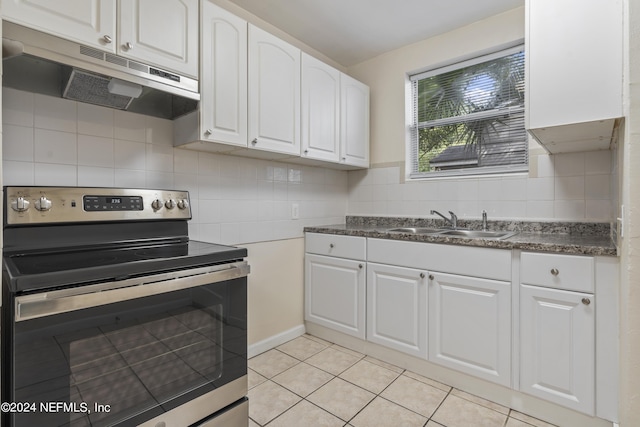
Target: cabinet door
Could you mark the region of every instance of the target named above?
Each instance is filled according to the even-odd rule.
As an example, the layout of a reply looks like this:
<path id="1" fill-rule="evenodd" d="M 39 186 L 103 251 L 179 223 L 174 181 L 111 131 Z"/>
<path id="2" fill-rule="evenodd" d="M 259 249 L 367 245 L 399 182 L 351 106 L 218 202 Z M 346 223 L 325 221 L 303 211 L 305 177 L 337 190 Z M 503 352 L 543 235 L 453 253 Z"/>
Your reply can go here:
<path id="1" fill-rule="evenodd" d="M 335 162 L 339 161 L 340 127 L 340 72 L 332 67 L 306 54 L 302 54 L 302 104 L 301 108 L 302 114 L 302 157 Z"/>
<path id="2" fill-rule="evenodd" d="M 367 340 L 425 359 L 427 355 L 427 283 L 426 272 L 418 270 L 371 263 L 367 263 Z"/>
<path id="3" fill-rule="evenodd" d="M 201 100 L 200 107 L 201 139 L 247 147 L 247 22 L 208 1 L 202 2 L 201 19 L 202 42 L 201 49 L 201 70 L 200 74 Z"/>
<path id="4" fill-rule="evenodd" d="M 590 415 L 594 414 L 595 337 L 594 330 L 594 298 L 592 294 L 581 293 L 521 285 L 520 292 L 520 322 L 521 370 L 520 383 L 522 391 Z"/>
<path id="5" fill-rule="evenodd" d="M 1 5 L 3 19 L 89 46 L 115 53 L 116 23 L 116 0 L 110 0 L 2 0 Z"/>
<path id="6" fill-rule="evenodd" d="M 198 77 L 199 44 L 198 40 L 199 36 L 199 9 L 198 0 L 119 0 L 118 54 L 131 59 L 155 65 L 159 67 L 195 78 Z"/>
<path id="7" fill-rule="evenodd" d="M 249 25 L 249 130 L 250 148 L 300 156 L 300 50 L 276 37 L 252 25 Z"/>
<path id="8" fill-rule="evenodd" d="M 305 254 L 305 320 L 363 339 L 365 338 L 365 291 L 366 269 L 364 262 L 316 255 Z"/>
<path id="9" fill-rule="evenodd" d="M 614 119 L 623 116 L 622 92 L 623 58 L 623 0 L 526 0 L 526 56 L 527 78 L 526 108 L 527 128 L 552 152 L 584 151 L 609 148 Z"/>
<path id="10" fill-rule="evenodd" d="M 511 294 L 510 283 L 441 273 L 431 273 L 429 289 L 429 361 L 503 385 L 510 386 L 511 324 Z"/>
<path id="11" fill-rule="evenodd" d="M 346 164 L 363 167 L 369 167 L 369 87 L 347 75 L 343 74 L 341 76 L 341 150 L 340 161 Z"/>

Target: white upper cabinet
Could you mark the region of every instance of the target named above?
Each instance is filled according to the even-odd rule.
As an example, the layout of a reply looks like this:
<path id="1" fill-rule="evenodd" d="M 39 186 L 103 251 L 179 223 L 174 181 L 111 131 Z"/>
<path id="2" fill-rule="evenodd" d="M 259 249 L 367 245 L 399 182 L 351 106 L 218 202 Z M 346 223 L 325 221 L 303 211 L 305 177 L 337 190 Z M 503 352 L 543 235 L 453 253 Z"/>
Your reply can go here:
<path id="1" fill-rule="evenodd" d="M 306 54 L 302 54 L 302 157 L 333 162 L 338 162 L 340 153 L 340 71 Z"/>
<path id="2" fill-rule="evenodd" d="M 248 25 L 246 21 L 207 0 L 203 0 L 201 4 L 200 19 L 200 90 L 201 98 L 198 110 L 178 118 L 174 120 L 174 145 L 199 151 L 227 152 L 247 147 L 247 113 L 248 109 L 247 96 L 247 29 Z"/>
<path id="3" fill-rule="evenodd" d="M 345 164 L 367 168 L 369 165 L 369 87 L 349 76 L 341 74 L 341 148 L 340 161 Z"/>
<path id="4" fill-rule="evenodd" d="M 116 53 L 116 0 L 110 0 L 2 0 L 1 5 L 3 19 L 50 34 L 66 39 L 72 40 L 85 45 Z"/>
<path id="5" fill-rule="evenodd" d="M 117 52 L 122 56 L 154 65 L 196 78 L 198 74 L 198 50 L 199 28 L 198 24 L 199 8 L 198 0 L 119 0 L 118 4 L 119 12 L 119 18 Z"/>
<path id="6" fill-rule="evenodd" d="M 302 64 L 302 159 L 319 160 L 340 164 L 340 168 L 351 169 L 369 166 L 369 87 L 328 65 L 303 53 Z"/>
<path id="7" fill-rule="evenodd" d="M 249 24 L 249 46 L 248 95 L 249 99 L 248 128 L 249 148 L 285 154 L 300 155 L 300 88 L 301 54 L 299 49 L 255 26 Z"/>
<path id="8" fill-rule="evenodd" d="M 623 21 L 622 0 L 526 0 L 526 125 L 532 135 L 552 153 L 609 149 L 617 117 L 622 117 L 623 41 Z"/>
<path id="9" fill-rule="evenodd" d="M 208 1 L 204 1 L 202 9 L 201 71 L 200 138 L 204 141 L 216 141 L 243 147 L 247 147 L 247 22 Z"/>
<path id="10" fill-rule="evenodd" d="M 61 0 L 57 1 L 41 0 L 2 0 L 2 18 L 53 35 L 149 64 L 194 78 L 198 77 L 198 25 L 199 7 L 198 0 L 118 0 Z"/>

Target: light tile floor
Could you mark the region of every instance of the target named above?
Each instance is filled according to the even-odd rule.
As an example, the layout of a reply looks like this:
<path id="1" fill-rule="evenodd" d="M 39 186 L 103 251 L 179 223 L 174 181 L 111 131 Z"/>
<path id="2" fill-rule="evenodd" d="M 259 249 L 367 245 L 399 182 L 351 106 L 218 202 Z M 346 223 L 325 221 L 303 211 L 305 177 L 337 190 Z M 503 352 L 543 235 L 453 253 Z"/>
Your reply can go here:
<path id="1" fill-rule="evenodd" d="M 249 399 L 250 427 L 262 426 L 275 427 L 377 427 L 477 427 L 551 427 L 552 425 L 497 404 L 397 367 L 309 335 L 304 335 L 249 360 Z"/>

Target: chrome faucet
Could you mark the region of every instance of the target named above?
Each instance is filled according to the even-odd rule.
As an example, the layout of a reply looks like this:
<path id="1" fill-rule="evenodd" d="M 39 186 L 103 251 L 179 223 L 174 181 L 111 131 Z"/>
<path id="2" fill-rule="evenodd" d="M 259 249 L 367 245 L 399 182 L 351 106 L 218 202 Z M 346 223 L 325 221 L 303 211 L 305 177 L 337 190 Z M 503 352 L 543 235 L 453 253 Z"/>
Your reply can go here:
<path id="1" fill-rule="evenodd" d="M 447 222 L 450 224 L 453 229 L 457 229 L 457 217 L 452 211 L 448 211 L 452 218 L 448 218 L 439 212 L 435 210 L 430 210 L 431 215 L 435 214 L 441 217 Z"/>

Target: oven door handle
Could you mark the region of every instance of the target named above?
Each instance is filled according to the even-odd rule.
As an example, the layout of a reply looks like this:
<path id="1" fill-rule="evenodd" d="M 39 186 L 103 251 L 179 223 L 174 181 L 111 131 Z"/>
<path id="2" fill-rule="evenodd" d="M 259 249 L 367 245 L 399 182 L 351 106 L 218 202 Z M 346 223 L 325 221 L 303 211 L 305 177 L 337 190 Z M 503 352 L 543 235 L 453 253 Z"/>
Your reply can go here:
<path id="1" fill-rule="evenodd" d="M 15 321 L 17 322 L 114 303 L 211 284 L 248 276 L 250 268 L 246 261 L 232 263 L 171 272 L 79 287 L 16 297 L 15 302 Z"/>

